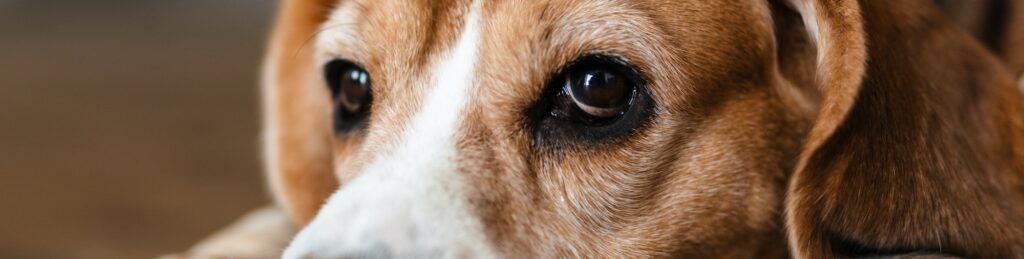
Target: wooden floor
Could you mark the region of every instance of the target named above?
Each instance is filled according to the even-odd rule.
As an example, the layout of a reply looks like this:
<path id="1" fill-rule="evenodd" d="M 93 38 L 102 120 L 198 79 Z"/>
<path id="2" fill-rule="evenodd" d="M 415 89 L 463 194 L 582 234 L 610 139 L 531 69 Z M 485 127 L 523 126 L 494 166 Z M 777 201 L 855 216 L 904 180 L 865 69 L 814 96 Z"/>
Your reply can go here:
<path id="1" fill-rule="evenodd" d="M 257 84 L 259 61 L 274 2 L 269 0 L 124 0 L 102 1 L 60 0 L 0 0 L 0 258 L 147 258 L 184 249 L 193 242 L 245 212 L 267 202 L 258 160 L 258 106 Z"/>

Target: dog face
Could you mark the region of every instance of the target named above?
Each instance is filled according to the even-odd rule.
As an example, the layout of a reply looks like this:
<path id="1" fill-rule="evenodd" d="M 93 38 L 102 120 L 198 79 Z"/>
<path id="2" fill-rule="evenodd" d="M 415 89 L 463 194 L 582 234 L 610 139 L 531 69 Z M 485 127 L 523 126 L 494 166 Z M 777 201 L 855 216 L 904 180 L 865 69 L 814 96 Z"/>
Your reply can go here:
<path id="1" fill-rule="evenodd" d="M 866 73 L 886 83 L 887 73 L 867 69 L 867 39 L 856 1 L 581 1 L 296 1 L 285 1 L 272 46 L 265 88 L 270 183 L 279 201 L 299 224 L 309 223 L 286 251 L 285 258 L 365 256 L 398 257 L 581 257 L 599 254 L 616 257 L 722 257 L 785 256 L 784 232 L 798 255 L 820 257 L 831 253 L 814 244 L 836 240 L 821 217 L 852 212 L 818 204 L 823 194 L 842 196 L 832 188 L 843 181 L 817 175 L 849 169 L 832 164 L 849 157 L 836 153 L 836 138 L 853 136 L 842 130 L 849 117 L 866 118 L 859 95 Z M 876 248 L 890 248 L 877 234 L 865 234 L 840 241 Z M 1003 150 L 992 161 L 1011 167 L 1017 152 Z M 797 233 L 780 230 L 784 196 L 790 209 L 786 223 Z M 1018 125 L 998 128 L 1003 137 L 1013 135 Z M 901 159 L 885 157 L 881 166 L 900 163 Z M 853 187 L 873 187 L 862 181 Z M 895 127 L 901 135 L 912 130 Z M 802 36 L 789 38 L 792 29 Z M 784 27 L 788 20 L 800 26 Z"/>
<path id="2" fill-rule="evenodd" d="M 334 166 L 342 186 L 288 251 L 325 256 L 366 252 L 406 256 L 423 254 L 574 256 L 593 254 L 632 256 L 671 255 L 749 255 L 767 242 L 774 227 L 787 164 L 776 162 L 794 154 L 797 141 L 776 136 L 798 136 L 799 123 L 779 95 L 773 72 L 770 12 L 767 3 L 725 1 L 660 4 L 622 1 L 556 1 L 547 3 L 470 1 L 429 2 L 387 1 L 342 1 L 333 11 L 315 40 L 314 62 L 328 78 L 316 86 L 325 103 L 333 99 L 334 138 Z"/>

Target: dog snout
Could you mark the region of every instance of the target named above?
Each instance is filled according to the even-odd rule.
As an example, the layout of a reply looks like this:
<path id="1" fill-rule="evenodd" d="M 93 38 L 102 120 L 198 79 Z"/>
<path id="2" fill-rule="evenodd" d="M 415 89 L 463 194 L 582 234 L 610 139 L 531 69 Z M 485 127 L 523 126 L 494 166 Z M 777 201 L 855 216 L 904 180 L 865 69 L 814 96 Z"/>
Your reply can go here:
<path id="1" fill-rule="evenodd" d="M 304 258 L 489 258 L 492 253 L 477 217 L 470 208 L 461 184 L 446 170 L 432 170 L 418 171 L 407 168 L 394 168 L 401 163 L 389 163 L 385 166 L 368 168 L 364 175 L 357 178 L 331 196 L 314 219 L 294 238 L 283 258 L 293 259 Z"/>
<path id="2" fill-rule="evenodd" d="M 329 202 L 322 210 L 320 215 L 312 222 L 295 238 L 285 254 L 284 258 L 385 258 L 406 257 L 426 253 L 433 248 L 428 246 L 429 238 L 421 235 L 425 231 L 419 230 L 419 224 L 407 206 L 401 205 L 393 198 L 378 198 L 379 204 L 367 204 L 343 197 L 338 197 Z"/>

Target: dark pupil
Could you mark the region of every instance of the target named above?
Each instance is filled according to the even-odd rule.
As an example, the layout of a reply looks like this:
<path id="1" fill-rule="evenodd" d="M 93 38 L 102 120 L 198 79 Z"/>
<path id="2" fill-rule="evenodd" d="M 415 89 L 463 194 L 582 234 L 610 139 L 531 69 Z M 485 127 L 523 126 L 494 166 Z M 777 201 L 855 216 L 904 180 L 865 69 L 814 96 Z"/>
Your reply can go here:
<path id="1" fill-rule="evenodd" d="M 343 72 L 339 84 L 340 92 L 339 101 L 341 106 L 349 112 L 356 112 L 360 110 L 369 96 L 369 81 L 367 73 L 365 71 L 358 69 L 350 69 Z"/>
<path id="2" fill-rule="evenodd" d="M 573 76 L 570 89 L 577 100 L 583 104 L 599 108 L 617 108 L 625 105 L 629 97 L 629 84 L 623 77 L 605 70 L 597 69 L 592 69 Z"/>

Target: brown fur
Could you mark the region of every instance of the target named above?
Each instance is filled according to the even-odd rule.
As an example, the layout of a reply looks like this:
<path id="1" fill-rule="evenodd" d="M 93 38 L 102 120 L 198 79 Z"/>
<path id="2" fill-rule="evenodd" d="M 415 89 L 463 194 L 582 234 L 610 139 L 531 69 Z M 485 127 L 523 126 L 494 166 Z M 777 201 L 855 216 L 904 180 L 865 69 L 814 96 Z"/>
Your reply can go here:
<path id="1" fill-rule="evenodd" d="M 1004 60 L 1015 75 L 1021 75 L 1024 71 L 1024 0 L 978 0 L 968 1 L 946 0 L 936 0 L 945 13 L 956 23 L 973 35 L 992 50 L 995 54 Z"/>
<path id="2" fill-rule="evenodd" d="M 1024 255 L 1022 239 L 1022 173 L 1024 169 L 1024 133 L 1021 96 L 1014 92 L 1012 78 L 994 57 L 960 31 L 954 30 L 927 1 L 836 1 L 848 5 L 826 9 L 863 15 L 863 19 L 844 18 L 864 25 L 863 36 L 847 30 L 851 37 L 867 36 L 868 56 L 861 60 L 867 69 L 861 84 L 845 86 L 855 88 L 848 97 L 855 99 L 845 116 L 819 115 L 819 123 L 826 121 L 837 127 L 811 136 L 789 188 L 787 207 L 788 229 L 795 254 L 800 257 L 825 258 L 867 252 L 894 253 L 914 251 L 930 251 L 974 258 L 1004 258 Z M 842 17 L 833 16 L 834 22 L 844 22 Z M 824 60 L 841 58 L 825 55 Z"/>
<path id="3" fill-rule="evenodd" d="M 275 31 L 272 38 L 265 68 L 264 105 L 264 132 L 268 163 L 268 181 L 277 201 L 297 224 L 305 224 L 316 214 L 321 204 L 337 186 L 331 163 L 331 130 L 323 125 L 329 125 L 329 99 L 324 97 L 326 90 L 322 87 L 315 87 L 319 84 L 318 71 L 311 60 L 313 50 L 307 45 L 317 28 L 325 21 L 332 7 L 331 1 L 282 1 Z"/>
<path id="4" fill-rule="evenodd" d="M 1007 67 L 969 35 L 957 29 L 928 1 L 811 0 L 777 1 L 485 1 L 475 88 L 457 138 L 459 172 L 474 185 L 467 198 L 486 229 L 489 241 L 502 254 L 518 257 L 783 257 L 788 252 L 799 258 L 854 257 L 878 252 L 958 255 L 975 258 L 1000 258 L 1024 256 L 1024 107 Z M 454 42 L 467 1 L 367 1 L 285 0 L 282 7 L 268 57 L 266 95 L 270 184 L 279 203 L 300 226 L 312 218 L 330 192 L 356 175 L 334 172 L 355 172 L 377 153 L 387 151 L 421 100 L 427 62 Z M 548 78 L 572 59 L 595 52 L 621 56 L 648 76 L 648 87 L 657 104 L 653 120 L 623 141 L 596 149 L 570 146 L 556 149 L 532 146 L 530 132 L 524 129 L 524 111 L 538 99 Z M 366 134 L 340 136 L 330 133 L 329 97 L 321 82 L 316 55 L 325 51 L 363 64 L 374 78 L 374 108 Z M 329 51 L 311 42 L 322 25 L 326 34 L 338 25 L 357 33 L 359 40 Z M 354 24 L 325 24 L 331 9 L 352 4 Z M 816 21 L 817 31 L 807 31 L 805 21 Z"/>

